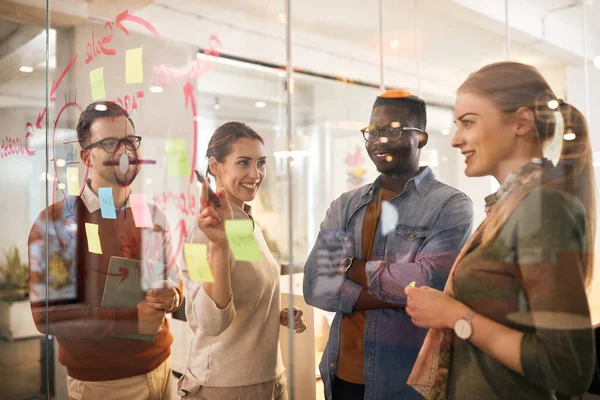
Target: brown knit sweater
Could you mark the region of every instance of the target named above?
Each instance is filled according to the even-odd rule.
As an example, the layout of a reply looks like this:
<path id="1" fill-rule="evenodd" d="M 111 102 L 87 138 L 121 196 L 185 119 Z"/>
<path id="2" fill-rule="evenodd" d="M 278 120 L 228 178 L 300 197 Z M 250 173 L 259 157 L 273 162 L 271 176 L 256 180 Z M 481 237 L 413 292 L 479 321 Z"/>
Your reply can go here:
<path id="1" fill-rule="evenodd" d="M 172 253 L 170 237 L 165 216 L 155 206 L 150 206 L 155 229 L 136 228 L 130 207 L 117 210 L 117 219 L 102 219 L 100 208 L 89 203 L 89 198 L 96 195 L 87 187 L 82 197 L 69 197 L 52 205 L 40 213 L 32 227 L 29 238 L 30 299 L 34 320 L 39 331 L 56 337 L 59 345 L 59 361 L 66 366 L 69 377 L 85 381 L 101 381 L 125 378 L 150 372 L 168 358 L 173 339 L 166 319 L 153 341 L 120 338 L 115 335 L 138 332 L 137 307 L 125 309 L 101 307 L 102 298 L 111 256 L 115 256 L 148 261 L 157 261 L 167 265 L 168 276 L 176 283 L 178 291 L 183 299 L 182 282 Z M 73 282 L 73 299 L 64 305 L 49 296 L 50 304 L 46 313 L 45 296 L 46 274 L 46 245 L 49 260 L 63 260 L 50 266 L 49 292 L 55 290 L 57 269 L 62 270 L 64 280 Z M 97 224 L 103 254 L 89 253 L 85 222 Z M 46 222 L 49 234 L 46 240 Z"/>

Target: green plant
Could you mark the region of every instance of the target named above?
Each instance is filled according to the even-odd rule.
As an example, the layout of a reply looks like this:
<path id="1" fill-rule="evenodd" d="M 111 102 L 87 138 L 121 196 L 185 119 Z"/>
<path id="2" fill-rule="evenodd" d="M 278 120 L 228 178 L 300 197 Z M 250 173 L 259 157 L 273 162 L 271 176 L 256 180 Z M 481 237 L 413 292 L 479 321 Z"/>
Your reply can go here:
<path id="1" fill-rule="evenodd" d="M 12 245 L 8 250 L 4 250 L 5 262 L 3 266 L 0 270 L 0 283 L 3 283 L 3 286 L 10 288 L 23 288 L 27 287 L 28 279 L 28 268 L 27 264 L 22 263 L 18 247 Z"/>

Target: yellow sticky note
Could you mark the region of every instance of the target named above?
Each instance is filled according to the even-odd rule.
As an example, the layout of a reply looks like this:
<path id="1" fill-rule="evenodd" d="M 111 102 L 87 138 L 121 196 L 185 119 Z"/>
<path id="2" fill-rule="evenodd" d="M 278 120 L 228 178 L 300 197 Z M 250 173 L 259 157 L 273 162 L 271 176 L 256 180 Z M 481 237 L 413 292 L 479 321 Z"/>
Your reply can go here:
<path id="1" fill-rule="evenodd" d="M 103 73 L 103 67 L 101 67 L 90 71 L 90 82 L 91 86 L 92 98 L 94 101 L 102 99 L 106 97 Z"/>
<path id="2" fill-rule="evenodd" d="M 140 83 L 143 82 L 143 54 L 141 46 L 140 48 L 131 49 L 126 51 L 126 84 Z"/>
<path id="3" fill-rule="evenodd" d="M 98 230 L 98 225 L 91 223 L 85 223 L 86 234 L 87 238 L 89 252 L 97 254 L 103 254 L 102 252 Z"/>
<path id="4" fill-rule="evenodd" d="M 166 150 L 168 173 L 170 177 L 174 177 L 189 176 L 190 172 L 190 169 L 187 156 L 186 139 L 175 139 L 173 140 L 167 140 L 165 146 Z"/>
<path id="5" fill-rule="evenodd" d="M 410 283 L 409 286 L 415 288 L 416 286 L 416 282 L 414 281 Z"/>
<path id="6" fill-rule="evenodd" d="M 248 219 L 243 219 L 239 220 L 225 220 L 225 229 L 230 247 L 236 260 L 241 261 L 260 261 L 263 259 L 261 250 L 254 236 L 252 221 Z"/>
<path id="7" fill-rule="evenodd" d="M 67 185 L 68 195 L 79 196 L 80 192 L 80 186 L 78 172 L 79 171 L 77 167 L 67 167 L 66 176 L 67 174 Z"/>
<path id="8" fill-rule="evenodd" d="M 184 243 L 184 255 L 189 274 L 192 280 L 211 283 L 215 281 L 208 263 L 207 249 L 207 245 L 194 243 Z"/>

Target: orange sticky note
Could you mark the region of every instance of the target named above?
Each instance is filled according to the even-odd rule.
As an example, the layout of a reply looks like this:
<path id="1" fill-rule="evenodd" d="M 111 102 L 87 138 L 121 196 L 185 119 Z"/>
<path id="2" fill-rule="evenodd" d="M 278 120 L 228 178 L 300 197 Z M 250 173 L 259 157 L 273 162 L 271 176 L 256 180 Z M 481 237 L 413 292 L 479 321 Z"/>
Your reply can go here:
<path id="1" fill-rule="evenodd" d="M 87 238 L 89 252 L 97 254 L 103 254 L 102 251 L 100 240 L 98 232 L 98 228 L 99 228 L 97 224 L 89 223 L 85 223 L 86 234 Z"/>
<path id="2" fill-rule="evenodd" d="M 207 249 L 207 245 L 194 243 L 184 243 L 184 254 L 189 274 L 192 280 L 211 283 L 215 281 L 208 263 Z"/>
<path id="3" fill-rule="evenodd" d="M 136 227 L 143 228 L 153 228 L 154 226 L 152 218 L 145 194 L 130 194 L 129 199 Z"/>

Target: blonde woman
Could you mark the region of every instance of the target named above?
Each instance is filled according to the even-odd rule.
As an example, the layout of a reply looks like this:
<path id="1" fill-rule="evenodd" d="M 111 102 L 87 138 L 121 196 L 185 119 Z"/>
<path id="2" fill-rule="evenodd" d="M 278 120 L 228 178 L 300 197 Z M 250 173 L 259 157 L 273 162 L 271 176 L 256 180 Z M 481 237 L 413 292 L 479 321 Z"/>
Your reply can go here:
<path id="1" fill-rule="evenodd" d="M 455 111 L 456 134 L 451 143 L 465 156 L 466 176 L 494 176 L 501 186 L 498 192 L 486 198 L 487 218 L 461 252 L 454 265 L 444 292 L 425 287 L 405 288 L 408 299 L 407 311 L 416 325 L 430 330 L 408 382 L 428 399 L 553 399 L 556 392 L 576 397 L 587 390 L 594 368 L 594 340 L 585 288 L 591 279 L 595 225 L 594 183 L 590 143 L 584 118 L 578 110 L 556 98 L 544 79 L 534 67 L 518 63 L 504 62 L 489 65 L 472 74 L 458 90 Z M 556 167 L 544 157 L 544 146 L 553 140 L 557 123 L 556 112 L 561 112 L 564 122 L 564 132 L 557 132 L 563 148 Z"/>

